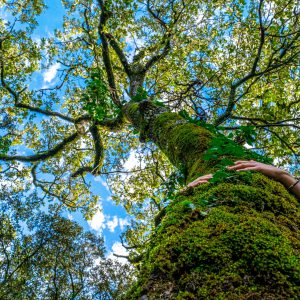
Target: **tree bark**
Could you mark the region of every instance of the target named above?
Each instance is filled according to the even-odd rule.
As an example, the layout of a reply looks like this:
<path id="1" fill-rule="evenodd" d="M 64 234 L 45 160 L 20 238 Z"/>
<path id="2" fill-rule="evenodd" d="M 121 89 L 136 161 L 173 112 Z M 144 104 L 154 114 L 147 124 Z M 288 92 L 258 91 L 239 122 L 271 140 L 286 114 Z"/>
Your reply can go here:
<path id="1" fill-rule="evenodd" d="M 300 210 L 296 199 L 280 184 L 257 172 L 232 172 L 233 176 L 224 179 L 216 183 L 208 183 L 180 194 L 166 207 L 166 214 L 152 233 L 150 240 L 141 262 L 139 275 L 136 283 L 127 295 L 126 299 L 154 300 L 161 299 L 300 299 Z M 127 118 L 141 133 L 141 139 L 155 142 L 175 166 L 186 169 L 188 181 L 201 174 L 206 174 L 215 168 L 215 163 L 203 161 L 203 154 L 210 146 L 213 135 L 209 130 L 188 122 L 177 114 L 169 111 L 163 107 L 159 107 L 148 101 L 137 103 L 129 103 L 124 111 Z"/>
<path id="2" fill-rule="evenodd" d="M 130 103 L 124 110 L 127 118 L 140 132 L 140 137 L 141 141 L 149 140 L 158 145 L 160 149 L 164 152 L 174 166 L 184 170 L 187 175 L 187 180 L 191 182 L 191 179 L 198 175 L 211 170 L 212 166 L 211 164 L 208 165 L 203 159 L 203 154 L 208 148 L 213 135 L 209 130 L 188 122 L 182 117 L 176 113 L 171 112 L 165 107 L 158 106 L 149 101 L 146 100 L 138 103 Z"/>

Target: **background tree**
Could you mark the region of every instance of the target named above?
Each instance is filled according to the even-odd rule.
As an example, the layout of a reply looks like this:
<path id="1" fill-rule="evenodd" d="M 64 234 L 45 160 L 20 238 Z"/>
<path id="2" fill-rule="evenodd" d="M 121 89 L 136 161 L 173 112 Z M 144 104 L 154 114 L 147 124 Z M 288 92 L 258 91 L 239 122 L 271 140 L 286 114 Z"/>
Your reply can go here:
<path id="1" fill-rule="evenodd" d="M 0 240 L 1 244 L 0 257 L 0 279 L 0 299 L 115 299 L 123 293 L 131 276 L 132 270 L 125 264 L 121 265 L 116 261 L 104 258 L 104 250 L 103 239 L 96 236 L 91 233 L 86 233 L 76 222 L 63 218 L 58 215 L 51 215 L 36 211 L 17 197 L 10 195 L 3 189 L 1 193 L 1 214 L 0 218 L 1 226 Z M 122 276 L 126 271 L 126 277 Z"/>
<path id="2" fill-rule="evenodd" d="M 237 158 L 254 158 L 264 160 L 258 153 L 277 159 L 278 163 L 298 165 L 299 119 L 297 112 L 299 108 L 299 3 L 295 1 L 233 1 L 229 2 L 177 1 L 83 1 L 63 1 L 66 11 L 63 28 L 56 31 L 53 37 L 36 41 L 30 36 L 36 25 L 35 17 L 45 8 L 42 1 L 27 1 L 24 5 L 14 1 L 3 3 L 11 15 L 11 22 L 1 22 L 0 60 L 3 107 L 2 146 L 3 176 L 16 176 L 22 162 L 22 178 L 32 178 L 33 182 L 53 204 L 52 209 L 58 209 L 61 202 L 71 210 L 81 209 L 87 218 L 91 216 L 98 198 L 90 194 L 86 173 L 107 175 L 114 191 L 116 201 L 123 204 L 130 213 L 136 216 L 135 224 L 127 233 L 128 248 L 132 249 L 130 261 L 141 260 L 141 275 L 134 290 L 128 297 L 202 299 L 229 298 L 234 299 L 295 298 L 299 297 L 299 237 L 297 233 L 299 214 L 295 200 L 281 186 L 263 176 L 255 174 L 239 175 L 226 173 L 224 167 Z M 52 88 L 35 89 L 29 84 L 40 67 L 49 67 L 55 63 L 59 63 L 60 84 Z M 174 192 L 179 185 L 212 171 L 216 172 L 213 183 L 174 199 Z M 122 168 L 122 164 L 131 152 L 140 156 L 140 165 L 128 175 Z M 20 156 L 16 152 L 20 143 L 34 152 Z M 243 146 L 251 145 L 255 151 L 249 152 Z"/>

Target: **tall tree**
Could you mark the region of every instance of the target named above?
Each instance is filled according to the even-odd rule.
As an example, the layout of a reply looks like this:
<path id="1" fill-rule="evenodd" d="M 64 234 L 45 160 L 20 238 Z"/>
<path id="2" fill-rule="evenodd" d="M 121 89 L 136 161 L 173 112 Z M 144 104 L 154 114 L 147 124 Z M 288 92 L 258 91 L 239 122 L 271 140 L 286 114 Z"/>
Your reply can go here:
<path id="1" fill-rule="evenodd" d="M 10 176 L 18 162 L 22 162 L 24 177 L 31 176 L 33 182 L 49 199 L 56 198 L 71 210 L 81 208 L 89 218 L 98 199 L 90 194 L 85 174 L 106 175 L 116 193 L 114 198 L 136 217 L 136 221 L 126 235 L 128 246 L 132 250 L 129 259 L 139 265 L 140 273 L 136 284 L 126 298 L 139 299 L 295 299 L 300 296 L 299 241 L 299 211 L 296 200 L 280 184 L 260 174 L 227 172 L 225 167 L 236 159 L 250 159 L 266 160 L 261 153 L 284 163 L 298 164 L 299 130 L 299 40 L 299 3 L 295 1 L 233 1 L 229 2 L 130 0 L 126 1 L 80 0 L 63 2 L 66 12 L 62 29 L 58 29 L 53 37 L 37 41 L 33 39 L 36 17 L 44 7 L 42 1 L 4 2 L 11 22 L 1 22 L 0 58 L 3 110 L 3 152 L 0 157 L 6 167 L 3 172 Z M 30 84 L 40 67 L 57 67 L 61 78 L 57 85 L 38 89 Z M 174 192 L 182 182 L 188 183 L 198 175 L 215 172 L 213 182 L 174 196 Z M 121 165 L 132 152 L 140 157 L 140 164 L 128 175 Z M 20 155 L 12 145 L 25 144 L 33 153 Z"/>

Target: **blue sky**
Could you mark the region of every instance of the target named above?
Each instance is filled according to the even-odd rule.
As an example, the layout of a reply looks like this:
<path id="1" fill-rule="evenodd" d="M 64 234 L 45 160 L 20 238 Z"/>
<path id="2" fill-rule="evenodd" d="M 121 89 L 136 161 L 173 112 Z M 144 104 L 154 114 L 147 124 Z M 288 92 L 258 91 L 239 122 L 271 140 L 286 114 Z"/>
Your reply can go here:
<path id="1" fill-rule="evenodd" d="M 99 176 L 95 177 L 91 175 L 87 175 L 86 180 L 92 182 L 91 191 L 101 197 L 101 200 L 98 205 L 99 210 L 90 221 L 86 221 L 82 214 L 79 212 L 71 213 L 66 211 L 65 216 L 79 223 L 85 230 L 89 230 L 104 237 L 108 257 L 112 257 L 112 252 L 120 254 L 126 254 L 125 250 L 120 243 L 120 234 L 126 230 L 126 226 L 131 222 L 123 207 L 115 204 L 111 199 L 111 193 L 105 181 L 105 179 Z M 63 16 L 65 12 L 60 0 L 52 0 L 50 1 L 45 1 L 48 8 L 37 18 L 38 26 L 35 30 L 32 36 L 34 39 L 38 40 L 44 37 L 51 37 L 56 29 L 62 28 Z M 58 80 L 57 76 L 60 65 L 59 63 L 55 63 L 47 69 L 35 73 L 30 84 L 30 88 L 37 89 L 44 87 L 53 87 Z M 0 8 L 0 16 L 4 19 L 10 19 L 4 8 Z M 130 155 L 131 162 L 130 160 L 125 163 L 129 170 L 135 162 Z M 22 147 L 16 150 L 20 153 L 29 153 L 31 151 Z M 41 120 L 43 116 L 37 116 L 37 120 Z"/>

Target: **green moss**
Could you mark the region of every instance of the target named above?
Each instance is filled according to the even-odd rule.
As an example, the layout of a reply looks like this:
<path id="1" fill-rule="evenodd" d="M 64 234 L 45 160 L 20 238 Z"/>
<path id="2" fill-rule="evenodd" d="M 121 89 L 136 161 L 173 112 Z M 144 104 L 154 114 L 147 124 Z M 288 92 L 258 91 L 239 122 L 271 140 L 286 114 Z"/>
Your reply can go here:
<path id="1" fill-rule="evenodd" d="M 128 293 L 125 299 L 138 299 L 146 294 L 148 300 L 167 299 L 234 299 L 238 300 L 249 299 L 300 299 L 300 214 L 297 202 L 282 185 L 258 173 L 239 172 L 218 182 L 205 184 L 178 196 L 156 220 L 156 227 L 151 236 L 139 268 L 140 272 L 137 282 Z M 228 149 L 214 159 L 204 160 L 204 152 L 210 148 L 214 134 L 206 129 L 190 123 L 175 113 L 164 112 L 148 102 L 129 104 L 127 115 L 133 116 L 131 122 L 139 129 L 144 138 L 153 140 L 167 156 L 174 165 L 185 170 L 189 181 L 198 176 L 216 170 L 219 159 L 241 157 L 245 151 L 235 155 L 233 142 L 228 142 Z"/>
<path id="2" fill-rule="evenodd" d="M 176 113 L 167 112 L 158 116 L 153 123 L 155 135 L 154 140 L 161 149 L 167 156 L 173 164 L 179 168 L 183 167 L 187 168 L 187 173 L 200 158 L 200 161 L 204 151 L 209 148 L 209 143 L 212 137 L 212 133 L 206 129 L 193 124 L 189 123 Z"/>
<path id="3" fill-rule="evenodd" d="M 125 107 L 124 109 L 125 115 L 129 120 L 129 121 L 135 125 L 138 125 L 140 117 L 139 116 L 139 103 L 133 102 L 129 102 Z M 138 120 L 135 119 L 138 118 Z"/>
<path id="4" fill-rule="evenodd" d="M 167 207 L 165 215 L 152 235 L 148 248 L 140 267 L 140 275 L 135 287 L 131 290 L 126 299 L 137 299 L 145 294 L 149 299 L 256 299 L 300 299 L 300 213 L 295 198 L 291 196 L 281 184 L 277 183 L 258 173 L 253 173 L 251 177 L 242 172 L 237 174 L 234 182 L 228 179 L 216 184 L 206 184 L 198 187 L 187 195 L 180 195 Z"/>

